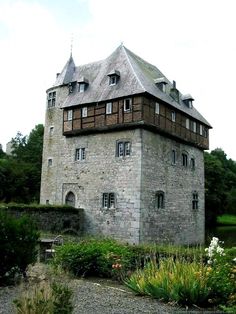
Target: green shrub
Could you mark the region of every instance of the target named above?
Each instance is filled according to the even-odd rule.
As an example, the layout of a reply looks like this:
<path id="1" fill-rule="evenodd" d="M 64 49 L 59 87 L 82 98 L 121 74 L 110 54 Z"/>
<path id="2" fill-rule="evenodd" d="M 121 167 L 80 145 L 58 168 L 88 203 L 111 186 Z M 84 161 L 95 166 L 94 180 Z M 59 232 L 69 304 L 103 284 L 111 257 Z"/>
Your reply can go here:
<path id="1" fill-rule="evenodd" d="M 75 275 L 84 276 L 95 275 L 103 277 L 119 277 L 121 272 L 124 272 L 128 270 L 131 264 L 132 258 L 132 254 L 128 246 L 120 244 L 114 240 L 106 239 L 100 240 L 90 239 L 81 241 L 80 243 L 69 243 L 62 246 L 58 247 L 55 258 L 53 262 L 55 266 L 61 265 L 63 269 L 71 272 Z"/>
<path id="2" fill-rule="evenodd" d="M 8 280 L 13 278 L 15 273 L 18 272 L 24 273 L 28 265 L 36 260 L 37 255 L 37 251 L 36 247 L 39 236 L 39 234 L 33 221 L 26 216 L 23 216 L 17 219 L 11 216 L 4 211 L 0 210 L 0 284 Z"/>
<path id="3" fill-rule="evenodd" d="M 24 292 L 20 298 L 14 301 L 16 308 L 16 313 L 19 314 L 65 314 L 71 314 L 73 309 L 71 298 L 72 296 L 72 291 L 68 286 L 60 284 L 53 282 L 52 284 L 48 282 L 44 281 L 36 286 L 36 285 L 26 292 Z"/>

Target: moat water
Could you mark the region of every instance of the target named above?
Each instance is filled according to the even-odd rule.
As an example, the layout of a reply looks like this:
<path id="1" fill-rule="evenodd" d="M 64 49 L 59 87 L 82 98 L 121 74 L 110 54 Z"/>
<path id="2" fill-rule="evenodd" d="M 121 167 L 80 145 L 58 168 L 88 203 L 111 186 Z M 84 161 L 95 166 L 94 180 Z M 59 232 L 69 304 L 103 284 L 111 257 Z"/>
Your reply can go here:
<path id="1" fill-rule="evenodd" d="M 236 225 L 232 226 L 218 226 L 209 230 L 206 231 L 206 244 L 207 246 L 210 242 L 213 236 L 219 238 L 219 240 L 224 242 L 223 247 L 236 247 Z"/>

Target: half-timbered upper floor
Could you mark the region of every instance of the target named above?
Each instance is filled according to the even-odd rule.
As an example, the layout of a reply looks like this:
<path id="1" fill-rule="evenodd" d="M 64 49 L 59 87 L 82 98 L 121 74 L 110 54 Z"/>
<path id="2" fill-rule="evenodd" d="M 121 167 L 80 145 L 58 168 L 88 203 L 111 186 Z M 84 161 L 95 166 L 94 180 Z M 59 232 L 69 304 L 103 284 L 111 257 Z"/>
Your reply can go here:
<path id="1" fill-rule="evenodd" d="M 155 66 L 148 63 L 121 45 L 108 58 L 104 60 L 76 67 L 71 56 L 62 72 L 57 75 L 57 80 L 53 87 L 48 90 L 48 108 L 53 109 L 57 104 L 57 97 L 56 92 L 61 86 L 67 91 L 65 97 L 58 105 L 63 111 L 63 135 L 70 136 L 88 132 L 101 132 L 124 128 L 138 127 L 142 127 L 151 129 L 155 132 L 159 132 L 169 136 L 174 137 L 204 149 L 208 149 L 209 145 L 208 131 L 211 127 L 205 118 L 198 112 L 193 104 L 193 99 L 191 95 L 182 95 L 176 87 L 176 82 L 171 83 Z"/>

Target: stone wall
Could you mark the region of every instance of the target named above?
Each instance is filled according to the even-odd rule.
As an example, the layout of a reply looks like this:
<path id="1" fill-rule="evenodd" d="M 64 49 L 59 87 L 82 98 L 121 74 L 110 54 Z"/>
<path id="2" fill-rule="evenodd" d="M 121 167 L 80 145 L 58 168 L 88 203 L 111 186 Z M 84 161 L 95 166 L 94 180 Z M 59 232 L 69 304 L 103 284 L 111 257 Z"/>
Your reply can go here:
<path id="1" fill-rule="evenodd" d="M 15 217 L 19 217 L 24 214 L 29 215 L 36 223 L 39 229 L 39 230 L 47 232 L 58 233 L 58 234 L 65 233 L 78 234 L 76 235 L 83 236 L 83 209 L 79 209 L 75 211 L 71 212 L 70 210 L 66 211 L 56 210 L 41 210 L 36 207 L 34 210 L 21 209 L 13 208 L 15 209 L 7 208 L 7 212 L 15 216 Z"/>
<path id="2" fill-rule="evenodd" d="M 188 145 L 183 144 L 151 132 L 143 130 L 142 135 L 143 148 L 142 153 L 142 162 L 141 215 L 140 238 L 141 242 L 151 242 L 154 240 L 158 242 L 168 242 L 179 244 L 191 244 L 204 242 L 204 230 L 205 226 L 204 217 L 204 168 L 203 151 Z M 157 209 L 156 196 L 156 191 L 163 191 L 165 196 L 165 201 L 164 208 Z M 198 209 L 192 209 L 192 196 L 194 190 L 198 193 Z M 188 156 L 188 167 L 182 166 L 182 154 L 184 151 Z M 176 163 L 172 164 L 172 158 L 171 153 L 173 149 L 176 151 Z M 189 162 L 191 158 L 195 158 L 195 168 L 192 170 Z"/>

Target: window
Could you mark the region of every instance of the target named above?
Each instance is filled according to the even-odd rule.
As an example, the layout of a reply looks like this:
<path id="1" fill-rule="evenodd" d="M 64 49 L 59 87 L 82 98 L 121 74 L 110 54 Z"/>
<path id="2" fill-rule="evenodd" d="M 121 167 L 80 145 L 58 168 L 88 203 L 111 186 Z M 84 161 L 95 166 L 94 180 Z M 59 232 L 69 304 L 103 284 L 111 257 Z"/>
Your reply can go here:
<path id="1" fill-rule="evenodd" d="M 155 105 L 155 114 L 159 114 L 160 112 L 160 108 L 159 103 L 156 102 Z"/>
<path id="2" fill-rule="evenodd" d="M 110 102 L 106 104 L 106 114 L 112 114 L 112 102 Z"/>
<path id="3" fill-rule="evenodd" d="M 85 91 L 86 87 L 86 83 L 79 83 L 79 92 L 81 93 Z"/>
<path id="4" fill-rule="evenodd" d="M 77 150 L 76 148 L 75 159 L 76 161 L 80 161 L 85 160 L 85 148 L 78 148 Z"/>
<path id="5" fill-rule="evenodd" d="M 190 161 L 190 166 L 193 171 L 195 168 L 195 158 L 192 157 Z"/>
<path id="6" fill-rule="evenodd" d="M 176 150 L 173 149 L 171 153 L 171 157 L 172 163 L 174 166 L 176 163 Z"/>
<path id="7" fill-rule="evenodd" d="M 73 119 L 73 110 L 68 110 L 67 113 L 67 120 L 70 121 Z"/>
<path id="8" fill-rule="evenodd" d="M 87 107 L 83 107 L 82 110 L 82 117 L 87 117 Z"/>
<path id="9" fill-rule="evenodd" d="M 202 137 L 203 134 L 203 125 L 200 124 L 199 133 Z"/>
<path id="10" fill-rule="evenodd" d="M 188 155 L 186 153 L 182 153 L 182 165 L 185 167 L 189 166 L 188 165 Z"/>
<path id="11" fill-rule="evenodd" d="M 195 190 L 192 195 L 192 209 L 198 209 L 198 194 Z"/>
<path id="12" fill-rule="evenodd" d="M 51 167 L 52 165 L 52 158 L 49 158 L 48 161 L 48 167 Z"/>
<path id="13" fill-rule="evenodd" d="M 192 130 L 195 134 L 196 132 L 196 122 L 192 122 Z"/>
<path id="14" fill-rule="evenodd" d="M 203 129 L 203 135 L 206 139 L 208 135 L 208 130 L 205 126 Z"/>
<path id="15" fill-rule="evenodd" d="M 49 205 L 50 204 L 48 199 L 47 201 L 46 199 L 46 204 Z"/>
<path id="16" fill-rule="evenodd" d="M 103 193 L 103 198 L 102 207 L 105 208 L 115 208 L 115 193 Z"/>
<path id="17" fill-rule="evenodd" d="M 186 128 L 189 129 L 190 127 L 190 121 L 187 117 L 186 119 Z"/>
<path id="18" fill-rule="evenodd" d="M 176 120 L 176 113 L 177 112 L 173 111 L 171 113 L 171 118 L 172 122 L 175 122 Z"/>
<path id="19" fill-rule="evenodd" d="M 52 136 L 54 131 L 54 127 L 52 126 L 50 126 L 49 131 L 49 136 Z"/>
<path id="20" fill-rule="evenodd" d="M 156 208 L 159 209 L 163 209 L 164 207 L 164 192 L 162 191 L 158 191 L 156 194 Z"/>
<path id="21" fill-rule="evenodd" d="M 131 143 L 128 141 L 121 141 L 117 143 L 117 156 L 119 157 L 130 156 L 131 154 Z"/>
<path id="22" fill-rule="evenodd" d="M 126 98 L 124 101 L 124 112 L 128 112 L 131 111 L 132 107 L 132 99 L 130 98 Z"/>
<path id="23" fill-rule="evenodd" d="M 118 80 L 118 76 L 116 75 L 110 75 L 109 78 L 109 84 L 110 86 L 115 85 L 116 85 Z"/>
<path id="24" fill-rule="evenodd" d="M 48 97 L 48 108 L 53 107 L 55 107 L 56 99 L 56 92 L 49 92 Z"/>

